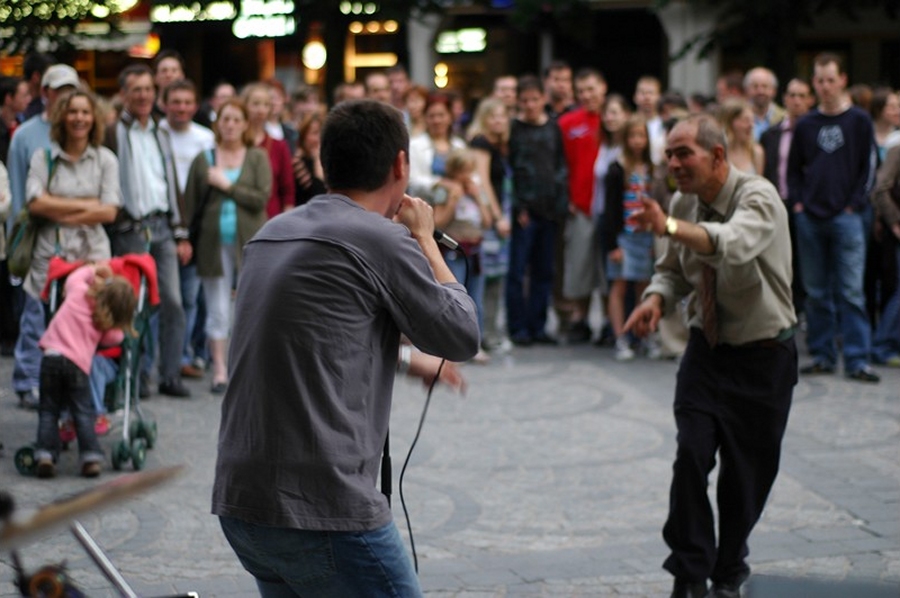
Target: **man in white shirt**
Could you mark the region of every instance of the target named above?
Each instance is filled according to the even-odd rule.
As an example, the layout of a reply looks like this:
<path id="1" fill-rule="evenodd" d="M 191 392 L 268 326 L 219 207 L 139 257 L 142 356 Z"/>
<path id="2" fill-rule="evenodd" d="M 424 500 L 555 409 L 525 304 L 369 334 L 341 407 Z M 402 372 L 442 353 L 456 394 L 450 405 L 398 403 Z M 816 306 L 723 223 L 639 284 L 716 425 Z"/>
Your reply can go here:
<path id="1" fill-rule="evenodd" d="M 162 93 L 163 106 L 166 114 L 166 119 L 160 122 L 160 127 L 169 132 L 178 186 L 179 198 L 183 195 L 191 164 L 198 154 L 206 150 L 211 150 L 215 144 L 214 133 L 209 129 L 193 121 L 198 106 L 196 86 L 189 80 L 183 79 L 170 83 Z M 197 343 L 191 343 L 197 322 L 200 283 L 194 262 L 180 260 L 179 267 L 181 296 L 186 322 L 184 340 L 182 348 L 180 373 L 183 377 L 203 378 L 202 364 L 204 343 L 202 339 Z M 185 223 L 189 224 L 192 215 L 184 214 Z"/>
<path id="2" fill-rule="evenodd" d="M 161 394 L 177 397 L 187 397 L 191 394 L 181 381 L 180 360 L 185 328 L 185 317 L 181 302 L 178 264 L 190 261 L 191 251 L 187 228 L 179 209 L 177 181 L 168 131 L 160 127 L 152 112 L 155 101 L 155 91 L 152 72 L 145 64 L 133 64 L 123 70 L 119 78 L 124 105 L 120 119 L 107 132 L 106 144 L 117 154 L 120 162 L 120 179 L 124 200 L 119 219 L 108 229 L 114 255 L 149 252 L 156 262 L 161 304 L 159 316 L 159 390 Z M 147 367 L 142 373 L 142 394 L 148 394 L 146 382 L 149 372 Z"/>
<path id="3" fill-rule="evenodd" d="M 778 90 L 778 80 L 772 71 L 763 67 L 756 67 L 746 73 L 743 83 L 745 94 L 753 110 L 754 122 L 754 138 L 758 142 L 763 132 L 782 121 L 785 116 L 785 110 L 774 101 Z"/>
<path id="4" fill-rule="evenodd" d="M 666 141 L 666 134 L 663 123 L 658 111 L 658 103 L 661 96 L 661 82 L 655 76 L 645 75 L 637 81 L 633 99 L 638 112 L 646 121 L 650 143 L 651 158 L 654 164 L 659 164 L 663 159 Z"/>

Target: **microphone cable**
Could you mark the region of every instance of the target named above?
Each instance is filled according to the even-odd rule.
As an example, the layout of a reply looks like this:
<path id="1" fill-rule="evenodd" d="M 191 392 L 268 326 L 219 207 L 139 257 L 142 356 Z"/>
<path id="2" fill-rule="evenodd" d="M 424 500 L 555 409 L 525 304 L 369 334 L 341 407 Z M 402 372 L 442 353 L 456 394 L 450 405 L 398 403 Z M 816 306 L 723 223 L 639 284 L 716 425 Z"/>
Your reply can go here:
<path id="1" fill-rule="evenodd" d="M 398 481 L 398 491 L 403 512 L 405 517 L 414 564 L 414 570 L 418 576 L 419 571 L 417 555 L 411 523 L 403 492 L 403 483 L 406 471 L 413 452 L 419 440 L 430 404 L 433 392 L 440 378 L 446 359 L 441 359 L 435 375 L 428 388 L 425 401 L 416 431 L 401 469 Z M 470 276 L 468 256 L 460 249 L 456 241 L 436 228 L 433 235 L 436 241 L 453 251 L 457 251 L 462 257 L 465 270 L 463 285 L 466 288 Z"/>

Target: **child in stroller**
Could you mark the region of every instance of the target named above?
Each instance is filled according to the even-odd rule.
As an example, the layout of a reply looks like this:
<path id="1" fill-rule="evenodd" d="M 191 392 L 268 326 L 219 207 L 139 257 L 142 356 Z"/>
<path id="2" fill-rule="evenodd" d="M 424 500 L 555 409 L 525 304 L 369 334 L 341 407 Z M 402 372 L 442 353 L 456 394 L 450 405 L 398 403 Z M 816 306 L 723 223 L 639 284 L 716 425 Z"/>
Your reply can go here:
<path id="1" fill-rule="evenodd" d="M 104 455 L 94 430 L 95 411 L 88 378 L 93 357 L 99 345 L 112 345 L 121 343 L 126 332 L 133 333 L 132 322 L 137 301 L 132 284 L 127 279 L 114 275 L 109 265 L 100 263 L 80 267 L 68 276 L 65 285 L 65 298 L 39 342 L 44 354 L 41 364 L 39 423 L 35 453 L 38 477 L 53 477 L 60 444 L 57 423 L 62 408 L 66 406 L 72 411 L 82 464 L 81 473 L 86 477 L 96 477 L 100 472 Z"/>

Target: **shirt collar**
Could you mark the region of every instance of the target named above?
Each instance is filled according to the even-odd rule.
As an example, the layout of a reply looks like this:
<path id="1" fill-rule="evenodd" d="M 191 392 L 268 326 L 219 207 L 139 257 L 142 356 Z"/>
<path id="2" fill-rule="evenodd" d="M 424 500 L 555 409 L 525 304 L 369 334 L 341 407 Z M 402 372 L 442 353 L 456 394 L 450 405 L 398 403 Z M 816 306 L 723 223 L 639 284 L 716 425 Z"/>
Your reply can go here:
<path id="1" fill-rule="evenodd" d="M 717 215 L 711 219 L 709 216 L 706 218 L 720 222 L 724 221 L 728 213 L 739 175 L 738 170 L 732 166 L 729 166 L 729 173 L 725 182 L 713 202 L 707 206 L 700 205 L 699 210 L 699 215 L 703 215 L 706 210 Z M 703 204 L 703 202 L 698 199 L 698 204 Z"/>

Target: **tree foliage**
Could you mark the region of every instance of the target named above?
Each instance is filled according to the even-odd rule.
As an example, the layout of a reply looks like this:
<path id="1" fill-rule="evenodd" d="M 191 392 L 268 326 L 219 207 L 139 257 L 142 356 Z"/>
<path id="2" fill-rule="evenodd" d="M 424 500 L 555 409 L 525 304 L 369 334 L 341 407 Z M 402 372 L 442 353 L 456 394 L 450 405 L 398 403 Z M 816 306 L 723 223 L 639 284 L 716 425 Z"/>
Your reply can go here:
<path id="1" fill-rule="evenodd" d="M 796 52 L 797 33 L 801 26 L 812 24 L 815 17 L 830 12 L 836 13 L 850 21 L 859 21 L 860 10 L 881 9 L 886 18 L 897 20 L 900 9 L 900 0 L 656 0 L 656 6 L 661 8 L 679 1 L 686 1 L 700 10 L 715 16 L 713 28 L 697 35 L 688 41 L 672 58 L 679 59 L 696 49 L 701 57 L 709 55 L 713 50 L 736 50 L 762 63 L 786 69 Z"/>
<path id="2" fill-rule="evenodd" d="M 120 34 L 118 28 L 120 3 L 126 0 L 0 0 L 0 53 L 24 53 L 36 49 L 63 52 L 70 50 L 80 34 L 76 29 L 85 20 L 110 24 L 110 35 Z M 411 15 L 442 13 L 459 4 L 475 5 L 487 8 L 506 7 L 512 22 L 523 29 L 535 26 L 543 19 L 570 14 L 588 5 L 586 0 L 373 0 L 379 7 L 379 17 L 404 21 Z M 333 22 L 340 17 L 340 5 L 347 0 L 294 0 L 303 21 Z M 204 7 L 216 0 L 150 0 L 150 4 L 166 4 L 171 6 Z"/>
<path id="3" fill-rule="evenodd" d="M 109 23 L 111 35 L 116 35 L 119 5 L 118 0 L 0 0 L 0 51 L 10 54 L 25 53 L 36 49 L 63 52 L 69 50 L 79 33 L 76 29 L 81 23 L 93 21 Z"/>

